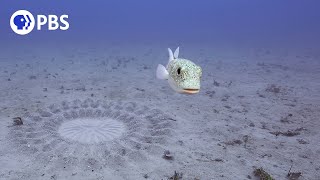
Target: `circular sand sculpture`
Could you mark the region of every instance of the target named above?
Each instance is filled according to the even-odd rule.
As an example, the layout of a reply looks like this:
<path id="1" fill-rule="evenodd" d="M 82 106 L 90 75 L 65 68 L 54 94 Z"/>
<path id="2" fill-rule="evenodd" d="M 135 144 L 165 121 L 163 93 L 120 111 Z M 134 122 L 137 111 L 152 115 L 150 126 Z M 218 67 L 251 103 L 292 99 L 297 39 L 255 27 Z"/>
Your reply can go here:
<path id="1" fill-rule="evenodd" d="M 170 138 L 173 134 L 175 123 L 171 118 L 160 110 L 138 105 L 133 102 L 112 102 L 95 101 L 91 99 L 83 101 L 77 100 L 70 102 L 63 101 L 60 105 L 53 104 L 47 108 L 39 109 L 36 113 L 28 114 L 22 118 L 24 121 L 23 125 L 15 126 L 10 127 L 10 131 L 8 139 L 19 153 L 24 153 L 38 162 L 42 163 L 47 167 L 59 167 L 65 169 L 71 169 L 76 167 L 81 169 L 98 170 L 106 167 L 115 168 L 125 167 L 129 164 L 143 161 L 147 161 L 147 157 L 152 156 L 161 158 L 166 146 L 170 143 Z"/>

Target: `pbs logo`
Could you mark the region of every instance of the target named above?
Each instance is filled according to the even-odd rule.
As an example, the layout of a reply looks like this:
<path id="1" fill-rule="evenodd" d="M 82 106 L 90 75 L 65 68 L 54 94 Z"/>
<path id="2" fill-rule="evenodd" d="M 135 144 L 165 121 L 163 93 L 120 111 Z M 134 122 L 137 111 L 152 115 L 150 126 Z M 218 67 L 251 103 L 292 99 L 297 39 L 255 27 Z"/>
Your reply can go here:
<path id="1" fill-rule="evenodd" d="M 55 15 L 47 15 L 49 16 L 43 15 L 37 15 L 36 21 L 34 17 L 29 11 L 25 10 L 18 10 L 11 16 L 10 21 L 10 25 L 12 30 L 17 34 L 21 35 L 25 35 L 29 33 L 33 30 L 35 26 L 37 26 L 37 30 L 41 30 L 43 26 L 47 24 L 47 29 L 50 30 L 55 30 L 59 29 L 62 30 L 66 30 L 70 27 L 68 21 L 67 23 L 68 15 L 62 15 L 59 17 Z"/>
<path id="2" fill-rule="evenodd" d="M 18 10 L 12 15 L 10 21 L 10 25 L 13 31 L 18 34 L 20 35 L 24 35 L 30 33 L 34 28 L 35 24 L 35 20 L 33 16 L 29 11 L 23 10 Z"/>

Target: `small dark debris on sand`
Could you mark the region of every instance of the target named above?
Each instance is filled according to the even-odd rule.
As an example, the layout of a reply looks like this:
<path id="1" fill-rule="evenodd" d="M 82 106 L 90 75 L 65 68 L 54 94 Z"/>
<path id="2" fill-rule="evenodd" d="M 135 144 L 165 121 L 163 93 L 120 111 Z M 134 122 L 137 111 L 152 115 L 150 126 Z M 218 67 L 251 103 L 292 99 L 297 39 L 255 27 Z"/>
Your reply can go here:
<path id="1" fill-rule="evenodd" d="M 145 89 L 139 88 L 134 88 L 138 91 L 145 92 Z"/>
<path id="2" fill-rule="evenodd" d="M 214 160 L 214 161 L 219 162 L 224 162 L 223 159 L 217 158 L 215 159 Z"/>
<path id="3" fill-rule="evenodd" d="M 287 175 L 287 178 L 290 180 L 298 180 L 302 175 L 302 173 L 300 172 L 291 172 L 292 166 L 292 164 Z"/>
<path id="4" fill-rule="evenodd" d="M 255 127 L 255 125 L 252 121 L 249 125 L 251 127 Z"/>
<path id="5" fill-rule="evenodd" d="M 277 136 L 281 135 L 289 137 L 300 135 L 300 133 L 298 132 L 287 130 L 289 131 L 283 132 L 277 131 L 273 132 L 269 132 L 272 134 Z"/>
<path id="6" fill-rule="evenodd" d="M 305 130 L 304 128 L 298 128 L 294 130 L 289 130 L 285 132 L 277 131 L 273 132 L 269 132 L 272 134 L 277 136 L 281 135 L 284 136 L 291 137 L 295 136 L 300 135 L 300 131 Z"/>
<path id="7" fill-rule="evenodd" d="M 173 176 L 172 176 L 168 179 L 173 180 L 181 180 L 183 175 L 182 173 L 179 173 L 175 171 Z"/>
<path id="8" fill-rule="evenodd" d="M 220 85 L 220 83 L 218 83 L 218 82 L 214 80 L 214 81 L 213 85 L 217 87 L 221 86 Z"/>
<path id="9" fill-rule="evenodd" d="M 244 147 L 246 148 L 247 147 L 247 143 L 249 139 L 249 136 L 248 135 L 244 135 L 243 138 L 242 137 L 244 144 L 245 142 Z"/>
<path id="10" fill-rule="evenodd" d="M 230 87 L 231 86 L 233 82 L 231 80 L 227 85 L 227 87 Z"/>
<path id="11" fill-rule="evenodd" d="M 57 179 L 57 176 L 55 175 L 53 175 L 49 178 L 54 180 Z"/>
<path id="12" fill-rule="evenodd" d="M 272 157 L 272 154 L 264 154 L 259 157 L 263 158 L 268 157 Z"/>
<path id="13" fill-rule="evenodd" d="M 214 114 L 215 113 L 219 113 L 220 112 L 216 109 L 213 109 Z"/>
<path id="14" fill-rule="evenodd" d="M 262 127 L 260 128 L 265 129 L 269 129 L 267 127 L 267 123 L 263 122 L 261 122 Z"/>
<path id="15" fill-rule="evenodd" d="M 166 120 L 174 121 L 178 121 L 176 119 L 170 117 Z"/>
<path id="16" fill-rule="evenodd" d="M 228 95 L 224 95 L 222 99 L 221 100 L 221 101 L 225 101 L 225 102 L 231 97 Z"/>
<path id="17" fill-rule="evenodd" d="M 14 127 L 15 126 L 23 125 L 23 122 L 21 117 L 17 117 L 13 118 Z"/>
<path id="18" fill-rule="evenodd" d="M 31 80 L 34 80 L 38 78 L 34 75 L 33 75 L 29 76 L 30 81 Z"/>
<path id="19" fill-rule="evenodd" d="M 290 119 L 293 115 L 292 114 L 288 114 L 286 117 L 282 117 L 280 120 L 280 122 L 285 123 L 290 123 L 289 117 Z"/>
<path id="20" fill-rule="evenodd" d="M 260 178 L 260 180 L 275 180 L 270 176 L 272 175 L 270 175 L 264 170 L 262 169 L 264 168 L 257 168 L 259 169 L 255 169 L 253 173 L 254 173 L 255 176 Z"/>
<path id="21" fill-rule="evenodd" d="M 173 160 L 173 155 L 171 154 L 169 150 L 165 150 L 167 151 L 164 151 L 164 153 L 162 157 L 167 160 Z"/>
<path id="22" fill-rule="evenodd" d="M 269 85 L 266 89 L 267 92 L 271 92 L 275 94 L 277 94 L 281 92 L 281 87 L 279 86 L 274 85 L 276 84 L 273 84 Z"/>
<path id="23" fill-rule="evenodd" d="M 231 145 L 232 146 L 237 145 L 241 145 L 243 142 L 240 140 L 234 140 L 225 142 L 223 142 L 227 145 Z"/>
<path id="24" fill-rule="evenodd" d="M 263 94 L 257 93 L 259 97 L 264 98 L 266 98 Z"/>
<path id="25" fill-rule="evenodd" d="M 298 143 L 301 144 L 309 144 L 309 142 L 305 141 L 307 140 L 301 139 L 297 139 Z"/>
<path id="26" fill-rule="evenodd" d="M 211 98 L 214 96 L 215 92 L 216 91 L 206 91 L 206 93 L 205 94 Z"/>
<path id="27" fill-rule="evenodd" d="M 291 180 L 298 180 L 302 175 L 302 173 L 300 172 L 289 172 L 287 176 L 288 179 Z"/>

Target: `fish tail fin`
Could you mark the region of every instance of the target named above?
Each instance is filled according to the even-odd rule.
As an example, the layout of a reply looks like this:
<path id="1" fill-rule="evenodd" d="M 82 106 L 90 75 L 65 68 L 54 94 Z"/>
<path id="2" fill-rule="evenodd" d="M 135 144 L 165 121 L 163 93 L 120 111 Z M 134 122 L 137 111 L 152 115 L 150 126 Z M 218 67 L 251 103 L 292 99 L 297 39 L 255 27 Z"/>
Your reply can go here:
<path id="1" fill-rule="evenodd" d="M 168 71 L 166 69 L 163 65 L 159 64 L 158 65 L 156 72 L 156 77 L 159 79 L 164 79 L 162 80 L 167 79 L 168 79 L 169 75 Z"/>
<path id="2" fill-rule="evenodd" d="M 179 47 L 177 47 L 173 55 L 174 59 L 177 59 L 179 55 Z"/>

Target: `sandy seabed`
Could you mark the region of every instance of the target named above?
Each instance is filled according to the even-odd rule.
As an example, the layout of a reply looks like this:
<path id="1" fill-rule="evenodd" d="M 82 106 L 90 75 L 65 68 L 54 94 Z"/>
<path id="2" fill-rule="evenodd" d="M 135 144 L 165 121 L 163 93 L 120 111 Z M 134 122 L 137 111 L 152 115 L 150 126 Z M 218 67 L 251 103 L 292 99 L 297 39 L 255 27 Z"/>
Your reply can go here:
<path id="1" fill-rule="evenodd" d="M 155 79 L 155 71 L 157 64 L 166 64 L 168 57 L 165 45 L 144 44 L 136 46 L 112 44 L 104 47 L 96 46 L 45 48 L 27 48 L 12 52 L 9 47 L 4 47 L 0 57 L 0 179 L 168 179 L 173 176 L 175 171 L 184 179 L 257 179 L 252 172 L 257 168 L 262 168 L 276 179 L 286 179 L 288 172 L 301 172 L 301 179 L 313 180 L 320 179 L 320 119 L 320 52 L 315 49 L 256 48 L 231 49 L 185 45 L 180 47 L 180 57 L 190 59 L 202 67 L 203 73 L 200 93 L 196 95 L 186 95 L 174 93 L 166 82 Z M 24 125 L 14 125 L 13 117 L 21 117 Z"/>

